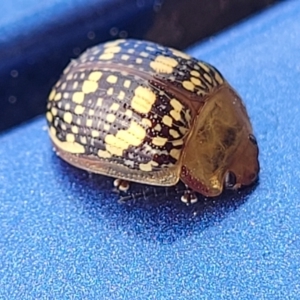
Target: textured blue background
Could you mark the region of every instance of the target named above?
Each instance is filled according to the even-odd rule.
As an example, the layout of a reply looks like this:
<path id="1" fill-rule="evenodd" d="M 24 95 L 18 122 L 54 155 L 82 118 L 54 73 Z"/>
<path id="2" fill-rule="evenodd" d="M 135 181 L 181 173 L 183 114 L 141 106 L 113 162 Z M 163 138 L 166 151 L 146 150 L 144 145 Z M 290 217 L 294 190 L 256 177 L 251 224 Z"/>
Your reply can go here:
<path id="1" fill-rule="evenodd" d="M 300 47 L 300 1 L 288 1 L 280 4 L 206 42 L 189 49 L 190 53 L 217 66 L 243 97 L 249 112 L 260 147 L 261 174 L 259 184 L 251 191 L 245 191 L 237 195 L 229 194 L 214 200 L 201 199 L 200 203 L 187 207 L 171 195 L 167 197 L 161 196 L 119 205 L 116 195 L 110 192 L 111 179 L 100 176 L 91 176 L 64 163 L 54 156 L 45 128 L 44 117 L 0 136 L 0 227 L 0 299 L 7 299 L 240 299 L 299 299 L 300 289 L 300 204 L 299 200 L 300 184 L 300 121 L 299 117 Z M 168 189 L 169 194 L 176 193 L 176 189 Z M 141 186 L 135 185 L 133 190 L 138 190 Z M 163 189 L 157 192 L 167 192 Z"/>

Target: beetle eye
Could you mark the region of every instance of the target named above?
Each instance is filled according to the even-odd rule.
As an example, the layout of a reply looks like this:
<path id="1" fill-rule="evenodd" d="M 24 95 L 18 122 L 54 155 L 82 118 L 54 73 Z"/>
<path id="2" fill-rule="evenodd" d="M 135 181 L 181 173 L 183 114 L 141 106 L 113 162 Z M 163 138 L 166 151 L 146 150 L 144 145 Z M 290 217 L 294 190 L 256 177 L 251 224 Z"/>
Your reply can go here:
<path id="1" fill-rule="evenodd" d="M 257 141 L 254 135 L 253 134 L 249 134 L 249 136 L 248 137 L 251 142 L 255 145 L 257 145 Z"/>
<path id="2" fill-rule="evenodd" d="M 230 171 L 228 171 L 225 177 L 225 186 L 227 189 L 231 189 L 235 186 L 236 182 L 236 177 L 234 173 Z"/>

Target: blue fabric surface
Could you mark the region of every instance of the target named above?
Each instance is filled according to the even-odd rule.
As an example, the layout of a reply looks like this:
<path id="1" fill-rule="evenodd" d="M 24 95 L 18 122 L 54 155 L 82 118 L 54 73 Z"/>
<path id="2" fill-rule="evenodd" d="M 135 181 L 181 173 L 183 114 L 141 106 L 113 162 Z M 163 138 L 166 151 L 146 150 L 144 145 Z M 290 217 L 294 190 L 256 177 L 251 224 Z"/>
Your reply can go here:
<path id="1" fill-rule="evenodd" d="M 187 207 L 172 195 L 153 197 L 123 204 L 117 202 L 118 196 L 111 193 L 112 180 L 103 176 L 89 175 L 62 162 L 53 154 L 43 118 L 39 118 L 0 137 L 0 216 L 1 220 L 0 243 L 0 299 L 235 299 L 299 299 L 300 289 L 300 208 L 299 199 L 300 185 L 299 88 L 300 66 L 299 54 L 300 42 L 300 1 L 290 1 L 282 3 L 214 38 L 189 50 L 190 54 L 214 64 L 241 94 L 250 114 L 260 149 L 261 170 L 259 183 L 254 189 L 235 194 L 227 194 L 214 200 L 202 200 L 195 205 Z M 171 194 L 176 192 L 176 188 L 166 190 Z M 136 184 L 132 189 L 137 190 L 141 187 Z"/>

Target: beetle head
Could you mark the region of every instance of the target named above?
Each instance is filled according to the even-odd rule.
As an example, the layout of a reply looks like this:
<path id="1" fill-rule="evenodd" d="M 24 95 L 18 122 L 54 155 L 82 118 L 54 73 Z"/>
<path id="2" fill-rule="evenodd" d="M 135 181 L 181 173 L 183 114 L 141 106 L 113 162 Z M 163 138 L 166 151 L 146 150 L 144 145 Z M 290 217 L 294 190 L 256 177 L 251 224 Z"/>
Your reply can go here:
<path id="1" fill-rule="evenodd" d="M 182 160 L 181 180 L 194 190 L 206 196 L 217 196 L 222 192 L 224 187 L 228 189 L 237 189 L 242 186 L 252 184 L 256 179 L 259 171 L 258 152 L 258 148 L 256 140 L 252 132 L 250 121 L 244 106 L 239 96 L 227 84 L 207 100 L 195 120 L 193 131 L 187 142 Z"/>

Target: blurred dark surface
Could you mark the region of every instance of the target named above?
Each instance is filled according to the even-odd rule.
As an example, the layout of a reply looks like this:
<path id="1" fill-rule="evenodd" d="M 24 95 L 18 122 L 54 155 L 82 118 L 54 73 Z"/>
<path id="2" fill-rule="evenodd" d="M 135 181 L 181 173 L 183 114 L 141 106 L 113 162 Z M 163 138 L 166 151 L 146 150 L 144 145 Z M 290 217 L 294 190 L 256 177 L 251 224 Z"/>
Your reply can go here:
<path id="1" fill-rule="evenodd" d="M 208 37 L 244 18 L 278 1 L 279 0 L 213 0 L 209 1 L 201 0 L 166 0 L 162 6 L 160 11 L 156 14 L 152 25 L 146 34 L 146 38 L 167 45 L 182 49 L 201 39 Z"/>
<path id="2" fill-rule="evenodd" d="M 37 15 L 33 8 L 31 16 L 29 11 L 23 19 L 3 25 L 0 20 L 0 31 L 1 35 L 0 44 L 0 99 L 1 103 L 0 118 L 0 131 L 16 125 L 44 112 L 46 100 L 51 87 L 58 79 L 62 71 L 71 58 L 75 58 L 88 47 L 110 39 L 131 37 L 151 40 L 166 45 L 182 49 L 193 43 L 211 35 L 247 16 L 277 1 L 273 0 L 214 0 L 210 1 L 190 0 L 183 1 L 177 0 L 125 0 L 97 1 L 89 0 L 82 6 L 71 0 L 60 1 L 66 4 L 63 8 L 55 3 L 51 7 L 47 1 L 42 14 Z M 4 12 L 15 14 L 14 4 L 2 3 L 0 7 L 11 6 Z M 30 2 L 34 4 L 34 0 Z"/>

